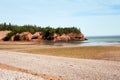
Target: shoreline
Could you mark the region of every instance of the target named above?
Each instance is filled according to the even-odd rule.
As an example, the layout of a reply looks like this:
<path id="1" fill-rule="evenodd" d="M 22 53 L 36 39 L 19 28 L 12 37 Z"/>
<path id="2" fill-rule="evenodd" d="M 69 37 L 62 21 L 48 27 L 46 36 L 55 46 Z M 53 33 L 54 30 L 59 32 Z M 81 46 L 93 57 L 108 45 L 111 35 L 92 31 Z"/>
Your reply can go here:
<path id="1" fill-rule="evenodd" d="M 16 70 L 18 74 L 19 73 L 30 75 L 31 75 L 34 77 L 32 78 L 37 77 L 41 78 L 44 80 L 83 80 L 94 80 L 98 79 L 105 80 L 111 79 L 109 80 L 119 80 L 120 78 L 120 54 L 120 45 L 104 46 L 75 46 L 77 47 L 69 46 L 59 46 L 41 45 L 37 44 L 39 43 L 27 42 L 0 42 L 0 69 L 1 71 L 9 73 L 9 71 L 12 71 L 12 75 Z M 4 75 L 5 78 L 9 76 Z M 0 76 L 2 76 L 2 73 L 0 73 Z M 23 76 L 22 74 L 21 78 Z"/>
<path id="2" fill-rule="evenodd" d="M 60 46 L 65 47 L 63 46 L 67 47 L 65 46 L 74 47 L 88 46 L 113 46 L 120 45 L 120 43 L 97 43 L 99 44 L 90 42 L 81 41 L 77 42 L 79 41 L 70 41 L 66 42 L 68 41 L 60 42 L 62 41 L 58 42 L 48 41 L 44 40 L 46 41 L 40 41 L 36 42 L 32 41 L 0 41 L 0 45 L 3 44 L 7 44 L 8 45 L 13 44 L 20 45 L 18 44 L 23 45 L 34 45 L 47 46 Z M 89 44 L 84 44 L 87 43 Z"/>
<path id="3" fill-rule="evenodd" d="M 0 42 L 0 50 L 14 51 L 17 52 L 23 52 L 27 53 L 25 52 L 32 54 L 47 55 L 56 56 L 65 57 L 76 58 L 81 59 L 79 58 L 86 59 L 91 59 L 106 60 L 113 60 L 120 61 L 120 45 L 109 45 L 105 46 L 107 45 L 101 46 L 58 46 L 44 45 L 40 45 L 36 42 Z"/>

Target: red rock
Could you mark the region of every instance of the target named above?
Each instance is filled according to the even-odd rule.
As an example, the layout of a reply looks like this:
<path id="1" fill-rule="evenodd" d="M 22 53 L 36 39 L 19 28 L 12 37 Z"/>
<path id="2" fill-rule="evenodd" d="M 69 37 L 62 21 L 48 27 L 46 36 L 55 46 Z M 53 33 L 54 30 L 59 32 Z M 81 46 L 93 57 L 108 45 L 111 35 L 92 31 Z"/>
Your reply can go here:
<path id="1" fill-rule="evenodd" d="M 10 41 L 39 41 L 43 40 L 43 37 L 41 32 L 37 32 L 34 34 L 33 35 L 29 32 L 21 32 L 23 33 L 18 33 L 10 38 Z M 84 36 L 85 35 L 81 33 L 79 34 L 75 33 L 63 34 L 61 36 L 55 33 L 53 36 L 53 41 L 55 42 L 56 41 L 60 41 L 60 40 L 64 41 L 73 40 L 85 40 Z"/>
<path id="2" fill-rule="evenodd" d="M 54 34 L 54 40 L 52 41 L 58 41 L 62 40 L 66 41 L 70 40 L 70 37 L 68 36 L 69 35 L 63 34 L 60 36 L 56 34 Z"/>
<path id="3" fill-rule="evenodd" d="M 36 41 L 37 39 L 37 41 L 41 41 L 43 38 L 43 37 L 41 32 L 35 32 L 37 33 L 33 34 L 32 39 L 32 41 Z M 36 40 L 34 40 L 35 38 Z"/>
<path id="4" fill-rule="evenodd" d="M 54 40 L 52 41 L 57 41 L 64 40 L 62 41 L 75 40 L 85 40 L 84 36 L 81 32 L 80 34 L 75 33 L 63 34 L 60 36 L 59 35 L 55 33 L 54 36 L 53 34 Z"/>
<path id="5" fill-rule="evenodd" d="M 13 35 L 10 39 L 9 41 L 14 41 L 14 39 L 15 35 Z"/>
<path id="6" fill-rule="evenodd" d="M 14 38 L 14 40 L 27 41 L 31 41 L 32 37 L 32 34 L 29 32 L 23 32 L 19 34 L 19 33 L 16 34 Z M 15 38 L 16 38 L 16 39 L 15 40 Z"/>
<path id="7" fill-rule="evenodd" d="M 4 40 L 0 39 L 0 42 Z"/>
<path id="8" fill-rule="evenodd" d="M 84 36 L 85 35 L 81 33 L 77 35 L 77 39 L 78 38 L 81 40 L 85 40 Z"/>

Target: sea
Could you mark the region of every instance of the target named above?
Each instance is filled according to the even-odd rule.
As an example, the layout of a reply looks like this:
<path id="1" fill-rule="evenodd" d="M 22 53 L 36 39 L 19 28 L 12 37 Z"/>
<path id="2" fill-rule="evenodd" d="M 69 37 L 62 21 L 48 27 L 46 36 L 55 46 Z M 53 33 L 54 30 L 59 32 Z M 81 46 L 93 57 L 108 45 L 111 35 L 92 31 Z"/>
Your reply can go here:
<path id="1" fill-rule="evenodd" d="M 98 46 L 102 45 L 100 46 L 105 45 L 120 45 L 120 36 L 95 36 L 91 37 L 85 37 L 89 40 L 85 41 L 83 41 L 83 44 L 79 44 L 80 46 L 84 45 L 82 46 Z"/>
<path id="2" fill-rule="evenodd" d="M 46 45 L 59 46 L 103 46 L 107 45 L 105 46 L 110 45 L 120 45 L 120 36 L 92 36 L 90 37 L 85 37 L 89 40 L 81 41 L 68 41 L 64 42 L 66 41 L 54 42 L 48 42 L 50 41 L 45 42 Z"/>

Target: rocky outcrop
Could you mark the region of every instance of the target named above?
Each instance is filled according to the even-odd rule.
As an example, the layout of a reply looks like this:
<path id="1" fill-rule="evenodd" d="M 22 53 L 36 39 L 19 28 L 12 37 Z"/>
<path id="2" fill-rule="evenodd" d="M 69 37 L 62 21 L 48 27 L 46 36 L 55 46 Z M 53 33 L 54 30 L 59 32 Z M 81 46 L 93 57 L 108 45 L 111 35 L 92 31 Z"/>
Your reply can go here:
<path id="1" fill-rule="evenodd" d="M 13 35 L 10 39 L 9 41 L 14 41 L 14 39 L 15 35 Z"/>
<path id="2" fill-rule="evenodd" d="M 69 33 L 68 36 L 69 36 L 71 40 L 85 40 L 84 35 L 83 33 L 78 33 L 80 34 L 74 33 Z"/>
<path id="3" fill-rule="evenodd" d="M 29 32 L 21 32 L 23 33 L 18 33 L 14 35 L 10 38 L 10 41 L 31 41 L 32 39 L 32 34 Z"/>
<path id="4" fill-rule="evenodd" d="M 63 41 L 74 40 L 81 40 L 81 41 L 85 40 L 84 35 L 81 33 L 78 34 L 76 33 L 63 34 L 61 36 L 55 33 L 53 37 L 54 37 L 54 40 L 52 41 L 61 41 L 59 40 Z"/>
<path id="5" fill-rule="evenodd" d="M 68 35 L 64 34 L 61 35 L 61 36 L 55 33 L 54 36 L 54 41 L 60 41 L 61 40 L 66 41 L 70 40 L 70 37 Z"/>
<path id="6" fill-rule="evenodd" d="M 29 32 L 21 32 L 23 33 L 18 33 L 14 35 L 10 38 L 10 41 L 39 41 L 44 40 L 44 37 L 41 32 L 36 32 L 33 34 L 32 34 Z M 63 41 L 76 40 L 81 40 L 81 41 L 85 40 L 84 35 L 81 33 L 78 34 L 76 33 L 63 34 L 61 35 L 54 33 L 53 37 L 52 35 L 53 39 L 51 39 L 55 42 L 56 41 Z"/>
<path id="7" fill-rule="evenodd" d="M 32 37 L 32 40 L 31 41 L 37 42 L 35 41 L 40 41 L 44 38 L 43 37 L 41 32 L 35 32 Z"/>
<path id="8" fill-rule="evenodd" d="M 31 41 L 32 39 L 32 34 L 29 32 L 22 32 L 20 35 L 20 40 L 23 41 Z"/>
<path id="9" fill-rule="evenodd" d="M 35 33 L 34 33 L 32 37 L 32 41 L 41 41 L 43 38 L 42 32 L 37 32 Z"/>
<path id="10" fill-rule="evenodd" d="M 18 33 L 12 36 L 9 41 L 38 41 L 42 40 L 42 33 L 41 32 L 37 32 L 33 34 L 32 34 L 29 32 L 21 32 L 23 33 Z"/>
<path id="11" fill-rule="evenodd" d="M 60 36 L 61 40 L 67 41 L 71 39 L 70 38 L 68 35 L 65 34 L 63 34 Z"/>

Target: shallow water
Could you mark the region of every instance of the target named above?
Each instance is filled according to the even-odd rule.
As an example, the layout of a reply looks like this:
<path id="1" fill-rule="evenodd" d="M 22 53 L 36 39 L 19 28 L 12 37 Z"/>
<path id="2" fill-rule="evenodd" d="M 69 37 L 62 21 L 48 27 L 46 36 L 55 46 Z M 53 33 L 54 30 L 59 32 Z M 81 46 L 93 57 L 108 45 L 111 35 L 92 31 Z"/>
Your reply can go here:
<path id="1" fill-rule="evenodd" d="M 120 36 L 101 36 L 97 37 L 99 36 L 95 36 L 93 37 L 85 37 L 89 40 L 83 41 L 69 41 L 65 42 L 65 41 L 54 42 L 50 41 L 46 41 L 40 42 L 40 44 L 47 45 L 60 46 L 96 46 L 109 45 L 116 45 L 116 44 L 120 45 Z"/>
<path id="2" fill-rule="evenodd" d="M 94 46 L 99 45 L 97 46 L 102 45 L 111 45 L 118 44 L 119 46 L 120 42 L 120 36 L 98 36 L 100 37 L 93 36 L 95 37 L 87 37 L 88 41 L 84 41 L 86 42 L 82 45 L 85 45 L 90 46 L 88 45 L 92 46 L 96 45 Z"/>

